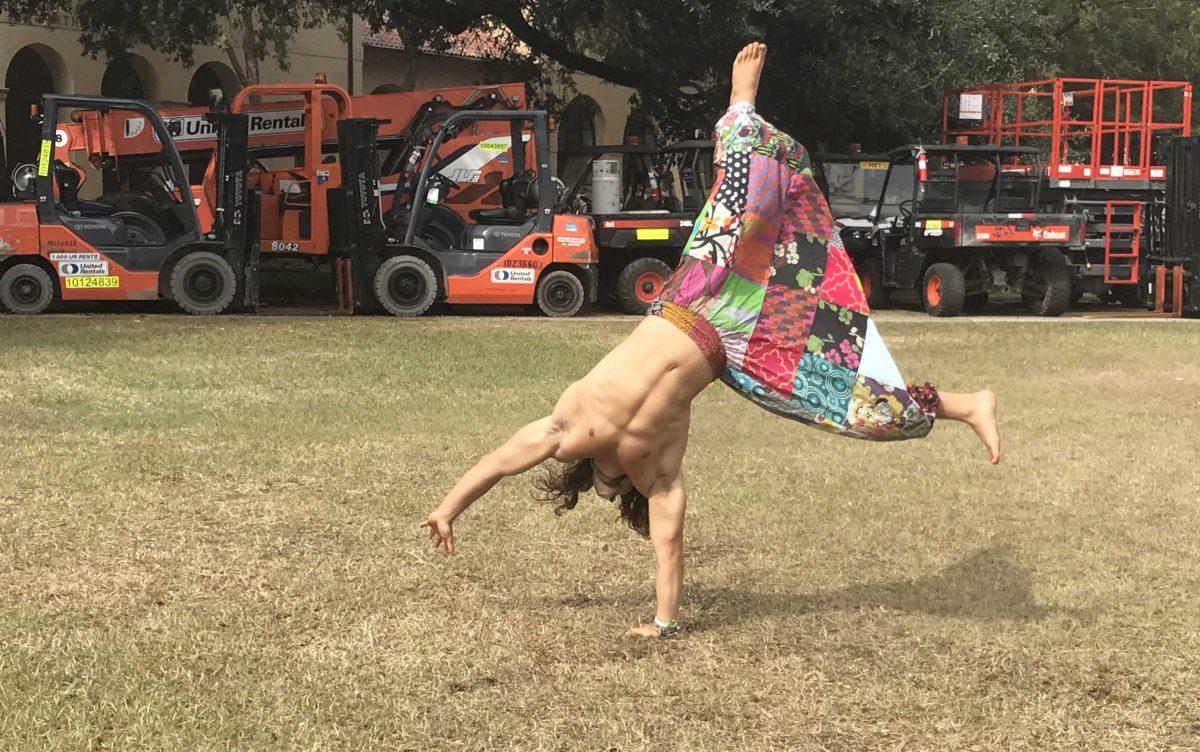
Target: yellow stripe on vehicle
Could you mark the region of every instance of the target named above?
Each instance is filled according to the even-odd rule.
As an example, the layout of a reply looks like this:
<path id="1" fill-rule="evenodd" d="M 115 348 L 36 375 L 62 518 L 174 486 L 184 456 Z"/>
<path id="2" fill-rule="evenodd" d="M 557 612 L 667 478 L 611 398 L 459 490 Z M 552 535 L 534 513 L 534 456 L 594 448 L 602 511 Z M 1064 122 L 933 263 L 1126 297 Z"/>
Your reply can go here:
<path id="1" fill-rule="evenodd" d="M 667 228 L 640 228 L 636 230 L 636 240 L 669 240 L 671 231 Z"/>

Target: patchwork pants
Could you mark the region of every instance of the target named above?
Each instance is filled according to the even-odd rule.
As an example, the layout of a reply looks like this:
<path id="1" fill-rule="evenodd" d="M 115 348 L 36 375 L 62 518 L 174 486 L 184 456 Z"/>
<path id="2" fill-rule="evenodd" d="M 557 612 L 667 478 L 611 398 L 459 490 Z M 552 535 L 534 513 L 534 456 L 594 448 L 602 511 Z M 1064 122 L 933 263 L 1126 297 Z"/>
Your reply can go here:
<path id="1" fill-rule="evenodd" d="M 906 386 L 873 321 L 858 278 L 813 176 L 808 155 L 793 139 L 756 115 L 749 104 L 736 104 L 718 121 L 716 150 L 717 180 L 685 246 L 683 258 L 649 313 L 662 316 L 695 340 L 713 368 L 714 377 L 764 409 L 826 430 L 864 439 L 888 440 L 924 437 L 932 426 L 939 398 L 933 386 Z"/>

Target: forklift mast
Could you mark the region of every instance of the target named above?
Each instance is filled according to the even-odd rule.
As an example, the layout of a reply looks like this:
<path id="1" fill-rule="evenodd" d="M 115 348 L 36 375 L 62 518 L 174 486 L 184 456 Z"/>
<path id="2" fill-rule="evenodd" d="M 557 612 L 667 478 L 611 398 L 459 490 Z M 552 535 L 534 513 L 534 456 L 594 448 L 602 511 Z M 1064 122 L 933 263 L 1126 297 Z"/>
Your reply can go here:
<path id="1" fill-rule="evenodd" d="M 215 113 L 206 114 L 206 119 L 217 131 L 217 145 L 215 153 L 216 203 L 213 235 L 221 240 L 227 259 L 233 267 L 237 276 L 238 289 L 243 293 L 237 307 L 254 312 L 258 303 L 260 245 L 258 241 L 259 189 L 249 190 L 247 180 L 249 160 L 249 121 L 247 115 L 240 113 Z"/>
<path id="2" fill-rule="evenodd" d="M 338 121 L 339 156 L 342 172 L 341 207 L 332 208 L 331 214 L 344 211 L 344 221 L 336 222 L 331 229 L 346 233 L 341 237 L 331 237 L 331 252 L 335 257 L 334 265 L 339 310 L 350 314 L 377 310 L 377 304 L 371 292 L 373 279 L 382 259 L 380 252 L 383 246 L 385 233 L 380 206 L 379 170 L 377 156 L 379 127 L 387 121 L 367 118 L 350 118 Z"/>

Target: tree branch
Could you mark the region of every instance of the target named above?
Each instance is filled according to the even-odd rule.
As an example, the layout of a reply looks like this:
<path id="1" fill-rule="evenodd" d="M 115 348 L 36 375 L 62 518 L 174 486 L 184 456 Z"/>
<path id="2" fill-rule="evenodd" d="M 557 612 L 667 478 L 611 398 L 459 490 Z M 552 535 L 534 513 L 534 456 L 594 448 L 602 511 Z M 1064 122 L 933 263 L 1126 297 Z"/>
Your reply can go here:
<path id="1" fill-rule="evenodd" d="M 518 39 L 537 51 L 576 71 L 594 75 L 615 84 L 639 89 L 647 86 L 649 77 L 646 72 L 633 71 L 582 54 L 551 35 L 529 23 L 522 13 L 519 5 L 505 3 L 491 11 L 493 15 L 506 25 Z"/>

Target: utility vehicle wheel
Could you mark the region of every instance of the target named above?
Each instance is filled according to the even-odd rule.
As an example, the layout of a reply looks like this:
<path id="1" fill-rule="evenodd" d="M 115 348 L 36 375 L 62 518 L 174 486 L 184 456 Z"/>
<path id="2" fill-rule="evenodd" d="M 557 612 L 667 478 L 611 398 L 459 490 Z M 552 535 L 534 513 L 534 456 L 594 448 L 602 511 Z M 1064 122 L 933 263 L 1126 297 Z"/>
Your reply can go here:
<path id="1" fill-rule="evenodd" d="M 666 263 L 656 258 L 644 257 L 629 262 L 622 270 L 617 280 L 615 295 L 621 308 L 626 312 L 632 314 L 645 314 L 650 305 L 661 293 L 666 282 L 672 271 Z"/>
<path id="2" fill-rule="evenodd" d="M 882 265 L 879 259 L 873 257 L 867 259 L 863 265 L 860 280 L 863 293 L 869 308 L 874 311 L 885 309 L 890 305 L 890 291 L 884 286 L 882 272 Z"/>
<path id="3" fill-rule="evenodd" d="M 988 301 L 989 296 L 987 292 L 967 295 L 964 302 L 963 310 L 964 312 L 973 314 L 982 312 L 985 308 Z"/>
<path id="4" fill-rule="evenodd" d="M 955 317 L 961 312 L 965 304 L 965 280 L 962 272 L 954 264 L 944 263 L 937 263 L 930 266 L 925 274 L 921 291 L 925 309 L 930 315 L 938 317 Z"/>
<path id="5" fill-rule="evenodd" d="M 14 265 L 0 277 L 0 301 L 7 310 L 16 314 L 37 314 L 43 312 L 52 301 L 54 290 L 53 282 L 49 274 L 37 265 L 25 263 Z"/>
<path id="6" fill-rule="evenodd" d="M 1065 260 L 1060 252 L 1047 252 L 1032 268 L 1022 288 L 1022 298 L 1027 310 L 1037 315 L 1050 317 L 1059 316 L 1069 308 L 1071 295 L 1071 279 Z"/>
<path id="7" fill-rule="evenodd" d="M 1069 300 L 1069 305 L 1073 307 L 1079 303 L 1085 292 L 1083 288 L 1076 285 L 1072 285 Z"/>
<path id="8" fill-rule="evenodd" d="M 236 291 L 236 277 L 232 266 L 222 257 L 210 252 L 195 252 L 182 257 L 172 269 L 169 287 L 173 299 L 185 312 L 195 315 L 216 315 L 226 310 L 233 301 Z"/>
<path id="9" fill-rule="evenodd" d="M 569 317 L 575 315 L 581 308 L 585 299 L 585 292 L 582 282 L 571 272 L 559 269 L 548 273 L 542 276 L 537 285 L 536 304 L 543 314 L 550 317 Z"/>
<path id="10" fill-rule="evenodd" d="M 428 263 L 416 256 L 400 255 L 386 260 L 377 270 L 374 280 L 374 288 L 377 299 L 384 308 L 394 316 L 405 317 L 419 316 L 425 313 L 437 299 L 438 289 L 437 277 Z"/>

